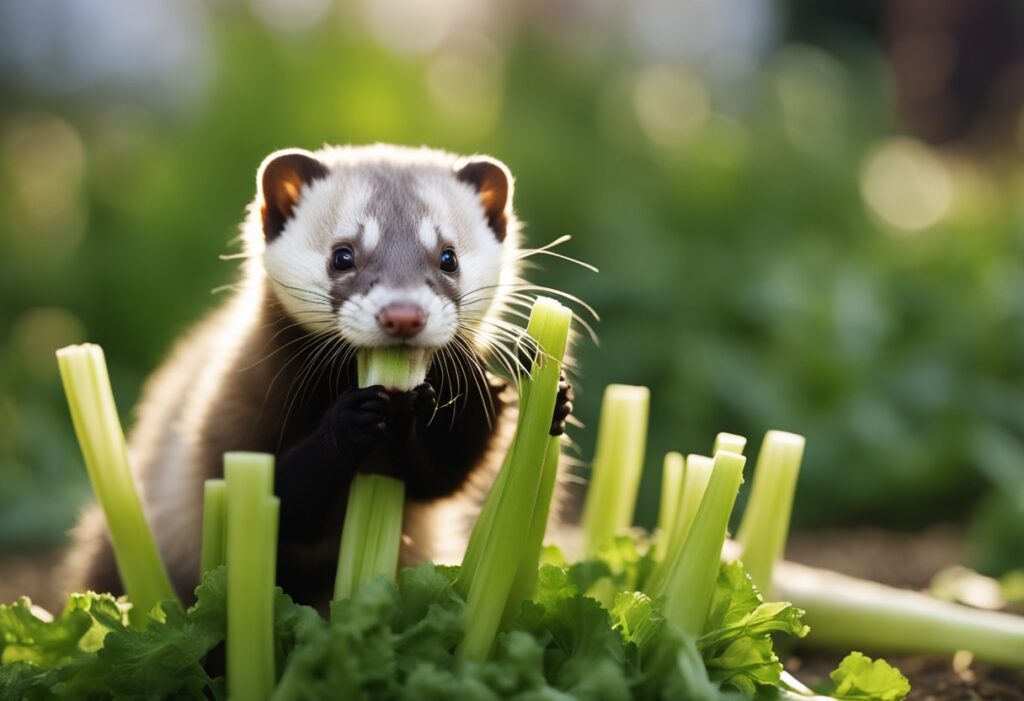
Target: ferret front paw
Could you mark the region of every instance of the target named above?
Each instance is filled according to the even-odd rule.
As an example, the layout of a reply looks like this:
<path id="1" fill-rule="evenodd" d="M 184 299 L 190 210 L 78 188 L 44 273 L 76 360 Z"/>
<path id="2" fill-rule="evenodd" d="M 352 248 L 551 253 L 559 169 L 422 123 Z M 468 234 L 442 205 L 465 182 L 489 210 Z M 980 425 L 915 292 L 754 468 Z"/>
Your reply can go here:
<path id="1" fill-rule="evenodd" d="M 386 435 L 389 417 L 392 412 L 391 397 L 382 386 L 372 386 L 365 388 L 350 389 L 341 395 L 332 409 L 329 417 L 330 427 L 335 437 L 337 447 L 339 451 L 364 450 L 374 446 L 381 442 Z"/>
<path id="2" fill-rule="evenodd" d="M 417 417 L 424 422 L 428 422 L 432 419 L 437 407 L 437 394 L 431 383 L 425 382 L 412 389 L 413 399 L 412 406 Z"/>
<path id="3" fill-rule="evenodd" d="M 549 432 L 551 436 L 560 436 L 564 434 L 567 417 L 572 413 L 574 396 L 572 387 L 563 373 L 560 375 L 557 395 L 550 430 Z"/>

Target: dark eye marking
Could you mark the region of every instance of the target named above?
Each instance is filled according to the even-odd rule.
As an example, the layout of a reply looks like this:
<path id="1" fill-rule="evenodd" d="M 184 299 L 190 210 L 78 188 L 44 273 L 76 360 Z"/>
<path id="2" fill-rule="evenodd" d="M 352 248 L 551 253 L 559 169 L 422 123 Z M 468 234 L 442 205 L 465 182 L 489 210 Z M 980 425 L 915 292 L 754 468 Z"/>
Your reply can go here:
<path id="1" fill-rule="evenodd" d="M 458 271 L 459 265 L 458 260 L 454 250 L 450 247 L 446 247 L 440 254 L 440 268 L 444 273 L 453 274 Z"/>
<path id="2" fill-rule="evenodd" d="M 355 268 L 355 253 L 353 247 L 347 244 L 343 244 L 335 248 L 331 256 L 331 265 L 334 270 L 339 272 L 343 272 L 351 270 Z"/>

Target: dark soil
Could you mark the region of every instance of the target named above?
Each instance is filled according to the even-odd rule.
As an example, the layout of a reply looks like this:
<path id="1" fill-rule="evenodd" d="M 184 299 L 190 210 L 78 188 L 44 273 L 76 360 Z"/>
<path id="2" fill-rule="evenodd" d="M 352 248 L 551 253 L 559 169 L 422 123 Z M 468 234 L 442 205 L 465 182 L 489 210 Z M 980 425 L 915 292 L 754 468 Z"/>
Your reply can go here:
<path id="1" fill-rule="evenodd" d="M 956 527 L 938 526 L 919 533 L 896 533 L 871 529 L 827 530 L 792 534 L 786 556 L 791 560 L 901 587 L 919 589 L 926 587 L 934 574 L 943 568 L 961 561 L 962 541 Z M 902 657 L 886 656 L 887 660 L 899 667 L 910 680 L 913 690 L 907 701 L 1024 701 L 1024 671 L 1003 669 L 970 660 L 923 656 Z M 32 555 L 7 555 L 0 557 L 0 602 L 11 602 L 23 593 L 50 610 L 58 609 L 51 572 L 60 559 L 54 552 Z M 841 658 L 841 654 L 799 649 L 786 661 L 787 668 L 806 684 L 825 679 Z M 862 650 L 867 655 L 878 656 L 880 651 Z"/>

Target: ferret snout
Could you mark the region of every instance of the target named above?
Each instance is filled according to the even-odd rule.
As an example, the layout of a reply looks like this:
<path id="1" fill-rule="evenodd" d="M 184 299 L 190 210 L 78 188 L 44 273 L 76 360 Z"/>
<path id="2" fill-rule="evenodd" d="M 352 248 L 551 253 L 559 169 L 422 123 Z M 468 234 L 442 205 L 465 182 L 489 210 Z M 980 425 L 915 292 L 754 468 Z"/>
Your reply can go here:
<path id="1" fill-rule="evenodd" d="M 377 320 L 381 328 L 389 335 L 406 339 L 414 337 L 423 330 L 426 320 L 426 315 L 423 309 L 415 303 L 403 302 L 394 302 L 381 309 L 377 316 Z"/>

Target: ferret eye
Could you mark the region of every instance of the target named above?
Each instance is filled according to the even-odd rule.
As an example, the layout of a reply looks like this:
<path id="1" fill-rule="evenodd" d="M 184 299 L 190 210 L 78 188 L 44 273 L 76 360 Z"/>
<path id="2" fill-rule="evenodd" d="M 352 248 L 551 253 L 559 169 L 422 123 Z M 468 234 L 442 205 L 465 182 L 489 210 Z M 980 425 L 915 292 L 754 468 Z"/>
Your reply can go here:
<path id="1" fill-rule="evenodd" d="M 343 245 L 335 249 L 332 254 L 331 262 L 333 269 L 340 272 L 350 270 L 355 267 L 355 256 L 354 251 L 351 246 Z"/>
<path id="2" fill-rule="evenodd" d="M 440 268 L 443 272 L 451 274 L 456 272 L 459 266 L 457 257 L 453 249 L 449 247 L 444 249 L 441 253 L 440 258 Z"/>

